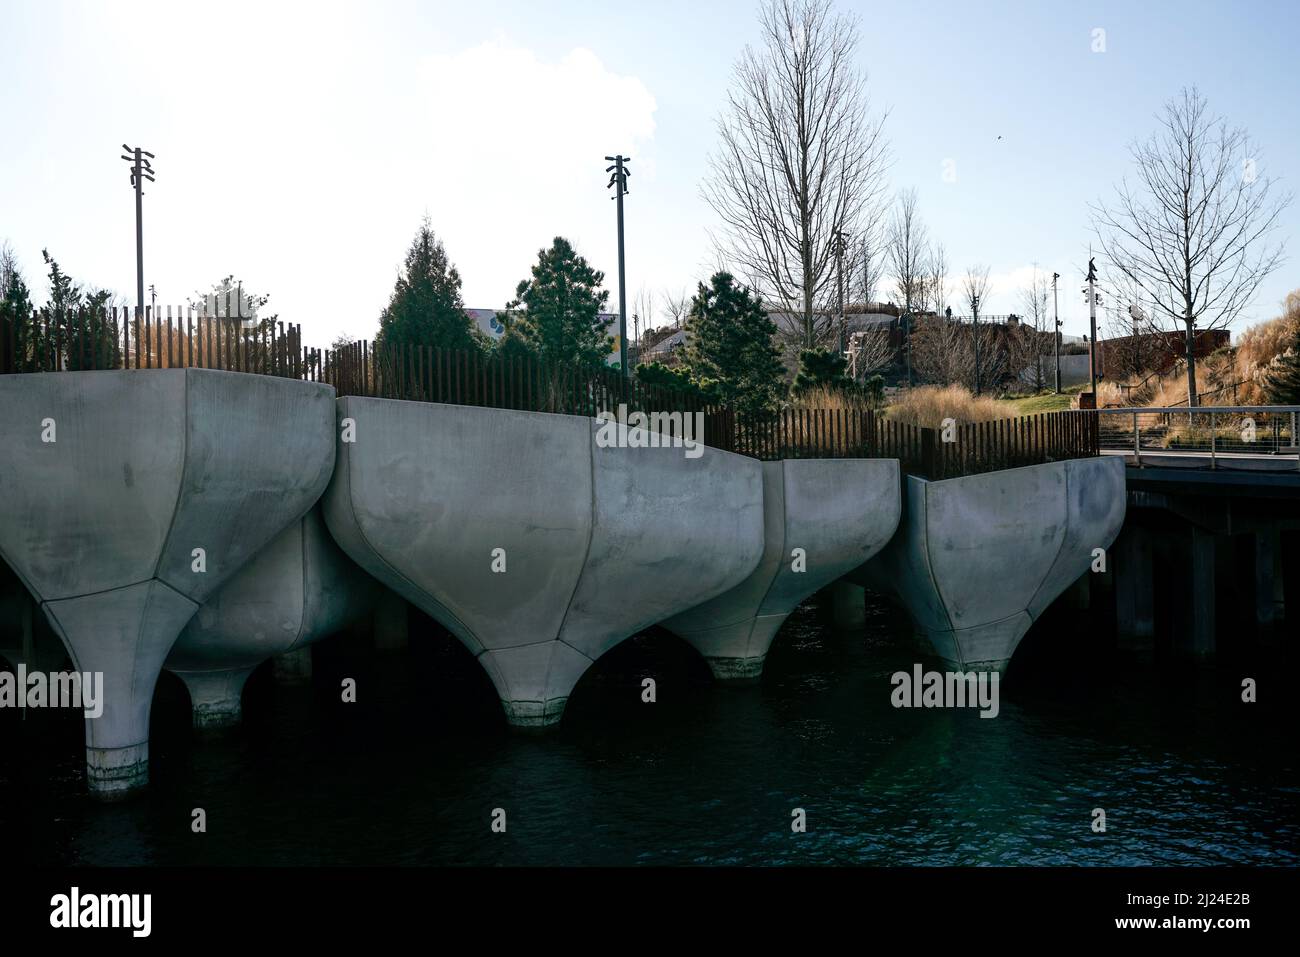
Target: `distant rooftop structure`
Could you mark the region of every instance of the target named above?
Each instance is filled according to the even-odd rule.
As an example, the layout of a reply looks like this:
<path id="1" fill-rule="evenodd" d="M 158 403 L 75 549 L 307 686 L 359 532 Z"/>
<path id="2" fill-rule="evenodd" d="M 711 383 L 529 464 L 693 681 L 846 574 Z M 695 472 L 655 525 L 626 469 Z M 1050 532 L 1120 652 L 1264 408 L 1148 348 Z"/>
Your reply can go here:
<path id="1" fill-rule="evenodd" d="M 505 329 L 498 316 L 506 310 L 496 309 L 467 308 L 465 311 L 476 326 L 483 334 L 493 339 L 497 339 L 504 335 Z M 611 352 L 610 364 L 619 365 L 618 315 L 611 313 L 600 313 L 609 334 L 614 340 Z"/>
<path id="2" fill-rule="evenodd" d="M 646 360 L 653 361 L 657 358 L 662 358 L 674 352 L 686 344 L 687 336 L 687 331 L 683 329 L 678 329 L 652 346 L 644 350 L 643 354 Z"/>

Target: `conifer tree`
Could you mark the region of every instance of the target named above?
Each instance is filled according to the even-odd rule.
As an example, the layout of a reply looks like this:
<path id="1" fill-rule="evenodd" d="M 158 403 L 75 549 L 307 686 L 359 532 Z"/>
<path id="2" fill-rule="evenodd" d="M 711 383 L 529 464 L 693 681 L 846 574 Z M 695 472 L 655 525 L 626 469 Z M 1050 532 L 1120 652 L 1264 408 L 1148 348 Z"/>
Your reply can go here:
<path id="1" fill-rule="evenodd" d="M 777 329 L 759 301 L 746 287 L 738 285 L 731 273 L 717 272 L 706 285 L 701 283 L 693 300 L 687 322 L 689 336 L 685 351 L 685 363 L 694 382 L 733 408 L 745 419 L 776 410 L 785 391 L 784 368 L 773 340 Z"/>
<path id="2" fill-rule="evenodd" d="M 381 315 L 376 347 L 381 350 L 388 346 L 417 345 L 455 349 L 478 349 L 481 342 L 462 302 L 460 274 L 450 262 L 442 242 L 437 239 L 426 216 L 421 224 L 405 258 L 403 271 L 397 280 L 388 305 Z"/>

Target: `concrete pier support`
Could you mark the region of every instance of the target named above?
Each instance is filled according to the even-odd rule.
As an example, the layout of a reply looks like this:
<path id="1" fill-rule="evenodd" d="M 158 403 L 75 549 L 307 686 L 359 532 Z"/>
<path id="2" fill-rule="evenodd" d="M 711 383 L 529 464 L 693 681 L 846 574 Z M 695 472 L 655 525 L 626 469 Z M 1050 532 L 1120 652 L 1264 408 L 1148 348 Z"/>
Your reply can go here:
<path id="1" fill-rule="evenodd" d="M 1277 528 L 1258 529 L 1253 536 L 1255 559 L 1255 619 L 1262 633 L 1271 636 L 1285 619 L 1285 595 L 1281 540 L 1281 531 Z"/>
<path id="2" fill-rule="evenodd" d="M 311 683 L 313 672 L 313 663 L 311 646 L 307 646 L 275 656 L 272 664 L 274 680 L 283 685 L 305 685 Z"/>
<path id="3" fill-rule="evenodd" d="M 1219 546 L 1218 537 L 1213 533 L 1194 525 L 1191 529 L 1189 578 L 1186 583 L 1187 590 L 1185 600 L 1188 605 L 1188 619 L 1183 631 L 1182 650 L 1197 660 L 1214 657 L 1216 636 L 1216 551 Z"/>
<path id="4" fill-rule="evenodd" d="M 832 624 L 836 630 L 860 632 L 866 625 L 865 590 L 862 586 L 843 580 L 834 583 L 830 588 Z"/>
<path id="5" fill-rule="evenodd" d="M 237 726 L 240 722 L 242 714 L 241 696 L 244 685 L 254 669 L 249 668 L 193 672 L 175 671 L 186 686 L 191 698 L 194 728 L 201 730 L 222 729 Z"/>
<path id="6" fill-rule="evenodd" d="M 277 533 L 308 510 L 327 484 L 334 463 L 333 389 L 322 384 L 196 369 L 56 373 L 0 376 L 0 485 L 6 501 L 0 512 L 0 553 L 33 595 L 79 670 L 103 673 L 103 714 L 86 722 L 87 780 L 92 792 L 105 797 L 121 796 L 147 783 L 150 704 L 158 673 L 176 638 L 196 609 Z"/>
<path id="7" fill-rule="evenodd" d="M 901 511 L 898 462 L 894 460 L 805 460 L 763 463 L 764 550 L 762 560 L 752 574 L 734 588 L 701 605 L 663 621 L 663 626 L 683 638 L 702 654 L 718 681 L 739 683 L 757 680 L 773 639 L 790 613 L 806 598 L 874 556 L 894 534 Z M 863 589 L 843 582 L 843 589 L 857 591 L 859 628 L 866 618 Z"/>
<path id="8" fill-rule="evenodd" d="M 579 417 L 437 404 L 348 397 L 338 400 L 339 416 L 354 421 L 356 441 L 339 445 L 339 465 L 323 501 L 326 520 L 338 544 L 365 570 L 451 631 L 478 659 L 495 685 L 508 721 L 516 728 L 543 728 L 558 723 L 573 687 L 592 662 L 631 634 L 733 588 L 754 570 L 763 554 L 763 489 L 760 462 L 698 446 L 693 449 L 652 446 L 649 433 Z"/>
<path id="9" fill-rule="evenodd" d="M 405 599 L 390 590 L 383 589 L 375 607 L 373 618 L 373 637 L 375 649 L 379 651 L 404 651 L 409 645 L 409 605 Z"/>
<path id="10" fill-rule="evenodd" d="M 1124 463 L 1113 456 L 1057 462 L 934 482 L 912 477 L 907 478 L 903 519 L 898 533 L 882 553 L 876 570 L 888 580 L 937 654 L 956 670 L 1000 670 L 1006 667 L 1025 632 L 1050 603 L 1091 568 L 1095 548 L 1109 548 L 1121 528 L 1126 508 Z"/>
<path id="11" fill-rule="evenodd" d="M 1122 650 L 1153 651 L 1155 630 L 1154 609 L 1153 549 L 1150 530 L 1135 523 L 1121 533 L 1112 552 L 1112 568 L 1114 574 L 1118 645 Z"/>
<path id="12" fill-rule="evenodd" d="M 1069 608 L 1075 611 L 1085 612 L 1090 609 L 1092 602 L 1092 578 L 1094 574 L 1090 568 L 1066 588 L 1063 598 Z"/>
<path id="13" fill-rule="evenodd" d="M 190 692 L 196 729 L 234 725 L 240 720 L 240 693 L 249 674 L 262 662 L 283 653 L 306 653 L 307 678 L 310 674 L 310 643 L 325 637 L 368 615 L 381 589 L 338 548 L 327 531 L 319 508 L 313 509 L 281 533 L 200 608 L 177 639 L 165 666 L 182 678 Z"/>

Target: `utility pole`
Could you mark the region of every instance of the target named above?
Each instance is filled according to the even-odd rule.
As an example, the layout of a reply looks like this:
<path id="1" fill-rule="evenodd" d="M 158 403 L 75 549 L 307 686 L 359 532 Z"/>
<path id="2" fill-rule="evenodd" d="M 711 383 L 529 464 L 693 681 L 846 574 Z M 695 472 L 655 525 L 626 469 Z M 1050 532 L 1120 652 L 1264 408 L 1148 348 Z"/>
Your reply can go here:
<path id="1" fill-rule="evenodd" d="M 837 291 L 839 314 L 839 350 L 842 355 L 847 349 L 847 327 L 843 262 L 847 247 L 848 235 L 843 231 L 837 231 L 834 240 L 835 244 L 834 249 L 837 260 Z"/>
<path id="2" fill-rule="evenodd" d="M 120 158 L 132 163 L 131 172 L 131 183 L 135 190 L 136 222 L 137 282 L 137 309 L 141 315 L 144 311 L 143 252 L 142 229 L 142 210 L 143 180 L 155 181 L 150 161 L 155 155 L 138 147 L 133 148 L 123 144 L 123 148 L 129 155 L 124 155 Z"/>
<path id="3" fill-rule="evenodd" d="M 1057 287 L 1060 275 L 1054 272 L 1052 281 L 1053 289 L 1054 324 L 1055 377 L 1055 394 L 1061 394 L 1061 368 L 1060 364 L 1061 354 L 1061 339 Z"/>
<path id="4" fill-rule="evenodd" d="M 973 326 L 975 395 L 978 397 L 981 393 L 978 321 L 979 296 L 972 296 Z"/>
<path id="5" fill-rule="evenodd" d="M 630 174 L 626 167 L 631 158 L 620 155 L 608 156 L 604 158 L 614 164 L 605 170 L 612 174 L 607 188 L 614 187 L 617 207 L 618 257 L 619 279 L 619 332 L 621 373 L 625 379 L 629 376 L 627 339 L 625 262 L 624 245 L 624 221 L 623 196 L 628 192 L 627 178 Z"/>
<path id="6" fill-rule="evenodd" d="M 912 368 L 911 316 L 910 312 L 905 311 L 901 320 L 904 338 L 906 361 L 907 384 L 910 391 L 913 385 Z"/>
<path id="7" fill-rule="evenodd" d="M 1091 257 L 1091 249 L 1088 271 L 1086 278 L 1088 284 L 1085 291 L 1088 299 L 1090 318 L 1089 363 L 1090 381 L 1090 387 L 1095 403 L 1097 396 L 1096 349 L 1096 307 L 1099 298 L 1095 290 L 1096 278 L 1095 259 Z"/>

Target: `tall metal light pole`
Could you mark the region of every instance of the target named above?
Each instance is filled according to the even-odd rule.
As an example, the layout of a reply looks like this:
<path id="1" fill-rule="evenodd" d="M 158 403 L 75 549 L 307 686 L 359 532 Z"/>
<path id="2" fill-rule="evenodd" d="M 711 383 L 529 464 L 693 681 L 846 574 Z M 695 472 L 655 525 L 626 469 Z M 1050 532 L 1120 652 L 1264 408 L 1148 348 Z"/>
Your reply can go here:
<path id="1" fill-rule="evenodd" d="M 627 178 L 630 174 L 626 167 L 631 158 L 620 155 L 608 156 L 604 158 L 614 164 L 605 170 L 612 174 L 607 188 L 614 187 L 617 207 L 618 255 L 619 281 L 619 323 L 620 365 L 622 374 L 625 378 L 629 375 L 627 342 L 625 269 L 623 196 L 628 192 Z"/>
<path id="2" fill-rule="evenodd" d="M 971 296 L 973 316 L 974 365 L 975 388 L 974 392 L 977 397 L 981 394 L 978 319 L 979 296 Z"/>
<path id="3" fill-rule="evenodd" d="M 1088 284 L 1085 291 L 1088 298 L 1090 319 L 1089 365 L 1090 377 L 1090 387 L 1094 402 L 1097 398 L 1096 347 L 1096 308 L 1098 300 L 1098 296 L 1095 290 L 1096 277 L 1095 260 L 1090 256 L 1088 271 L 1086 278 Z"/>
<path id="4" fill-rule="evenodd" d="M 135 190 L 136 220 L 137 282 L 137 308 L 142 316 L 144 312 L 143 250 L 142 233 L 142 210 L 143 180 L 155 181 L 150 161 L 155 155 L 138 147 L 133 148 L 123 143 L 123 149 L 128 154 L 121 157 L 131 163 L 131 183 Z"/>
<path id="5" fill-rule="evenodd" d="M 1060 364 L 1061 352 L 1061 342 L 1060 325 L 1057 292 L 1057 285 L 1060 275 L 1054 272 L 1052 281 L 1053 287 L 1054 322 L 1055 379 L 1055 394 L 1061 394 L 1061 368 Z"/>

